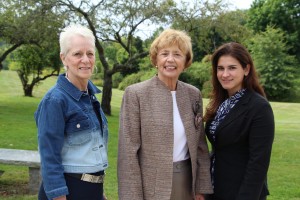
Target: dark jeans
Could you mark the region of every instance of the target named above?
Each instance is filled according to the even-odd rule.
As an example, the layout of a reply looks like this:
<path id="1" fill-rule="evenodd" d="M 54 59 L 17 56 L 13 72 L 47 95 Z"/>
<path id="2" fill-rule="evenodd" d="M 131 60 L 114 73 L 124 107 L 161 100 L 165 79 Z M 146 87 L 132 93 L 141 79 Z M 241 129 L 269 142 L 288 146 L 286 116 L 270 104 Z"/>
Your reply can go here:
<path id="1" fill-rule="evenodd" d="M 67 200 L 103 200 L 103 183 L 92 183 L 86 182 L 76 178 L 65 175 L 66 183 L 69 191 L 69 195 L 67 195 Z M 38 196 L 38 200 L 49 200 L 46 196 L 43 185 L 43 183 L 42 182 L 39 192 Z"/>
<path id="2" fill-rule="evenodd" d="M 217 199 L 213 197 L 213 195 L 206 195 L 205 198 L 205 200 L 214 200 Z M 263 197 L 262 197 L 258 200 L 267 200 L 267 196 Z"/>

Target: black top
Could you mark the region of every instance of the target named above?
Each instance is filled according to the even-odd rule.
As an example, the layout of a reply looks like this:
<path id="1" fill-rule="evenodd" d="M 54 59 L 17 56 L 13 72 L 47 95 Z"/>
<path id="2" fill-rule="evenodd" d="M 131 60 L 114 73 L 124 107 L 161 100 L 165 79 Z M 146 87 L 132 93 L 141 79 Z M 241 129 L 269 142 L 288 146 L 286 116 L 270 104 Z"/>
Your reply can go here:
<path id="1" fill-rule="evenodd" d="M 266 181 L 268 168 L 270 162 L 271 150 L 274 137 L 274 118 L 272 108 L 267 100 L 255 92 L 248 91 L 232 109 L 218 126 L 215 133 L 216 137 L 213 147 L 215 155 L 215 161 L 214 176 L 215 180 L 213 200 L 258 200 L 269 194 Z M 211 134 L 207 134 L 211 122 L 207 122 L 205 129 L 209 141 L 212 142 Z"/>

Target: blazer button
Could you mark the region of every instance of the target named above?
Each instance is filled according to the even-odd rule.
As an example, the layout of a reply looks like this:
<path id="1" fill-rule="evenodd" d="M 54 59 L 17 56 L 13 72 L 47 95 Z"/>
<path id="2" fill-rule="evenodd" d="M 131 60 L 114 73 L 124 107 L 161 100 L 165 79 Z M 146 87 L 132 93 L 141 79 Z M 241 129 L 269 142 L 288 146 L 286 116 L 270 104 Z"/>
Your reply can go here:
<path id="1" fill-rule="evenodd" d="M 80 128 L 80 124 L 77 124 L 76 127 L 79 128 Z"/>

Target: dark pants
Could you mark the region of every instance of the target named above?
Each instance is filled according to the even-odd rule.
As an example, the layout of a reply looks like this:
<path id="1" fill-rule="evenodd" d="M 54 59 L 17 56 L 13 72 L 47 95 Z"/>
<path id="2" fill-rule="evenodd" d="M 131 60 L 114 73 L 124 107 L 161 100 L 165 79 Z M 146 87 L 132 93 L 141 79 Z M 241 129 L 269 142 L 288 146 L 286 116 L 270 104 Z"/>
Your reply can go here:
<path id="1" fill-rule="evenodd" d="M 79 179 L 66 175 L 65 174 L 65 178 L 67 186 L 69 191 L 69 195 L 67 195 L 67 200 L 103 200 L 103 183 L 93 183 L 82 181 Z M 43 183 L 42 182 L 39 192 L 38 196 L 38 200 L 49 200 L 46 196 L 43 185 Z"/>
<path id="2" fill-rule="evenodd" d="M 214 195 L 206 195 L 205 198 L 205 200 L 218 200 L 212 196 Z M 259 197 L 261 198 L 258 200 L 267 200 L 267 196 L 263 197 Z"/>

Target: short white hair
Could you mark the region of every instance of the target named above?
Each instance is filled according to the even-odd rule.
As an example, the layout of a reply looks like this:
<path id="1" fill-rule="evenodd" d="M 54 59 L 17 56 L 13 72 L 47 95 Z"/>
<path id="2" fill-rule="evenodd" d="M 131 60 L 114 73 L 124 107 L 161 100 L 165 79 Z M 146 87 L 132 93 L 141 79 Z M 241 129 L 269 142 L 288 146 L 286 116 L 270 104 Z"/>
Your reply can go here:
<path id="1" fill-rule="evenodd" d="M 94 36 L 92 31 L 86 27 L 78 24 L 74 24 L 64 28 L 60 34 L 59 42 L 60 44 L 60 53 L 66 55 L 68 52 L 70 48 L 70 40 L 73 36 L 78 35 L 83 37 L 89 40 L 92 44 L 95 49 L 95 36 Z"/>

